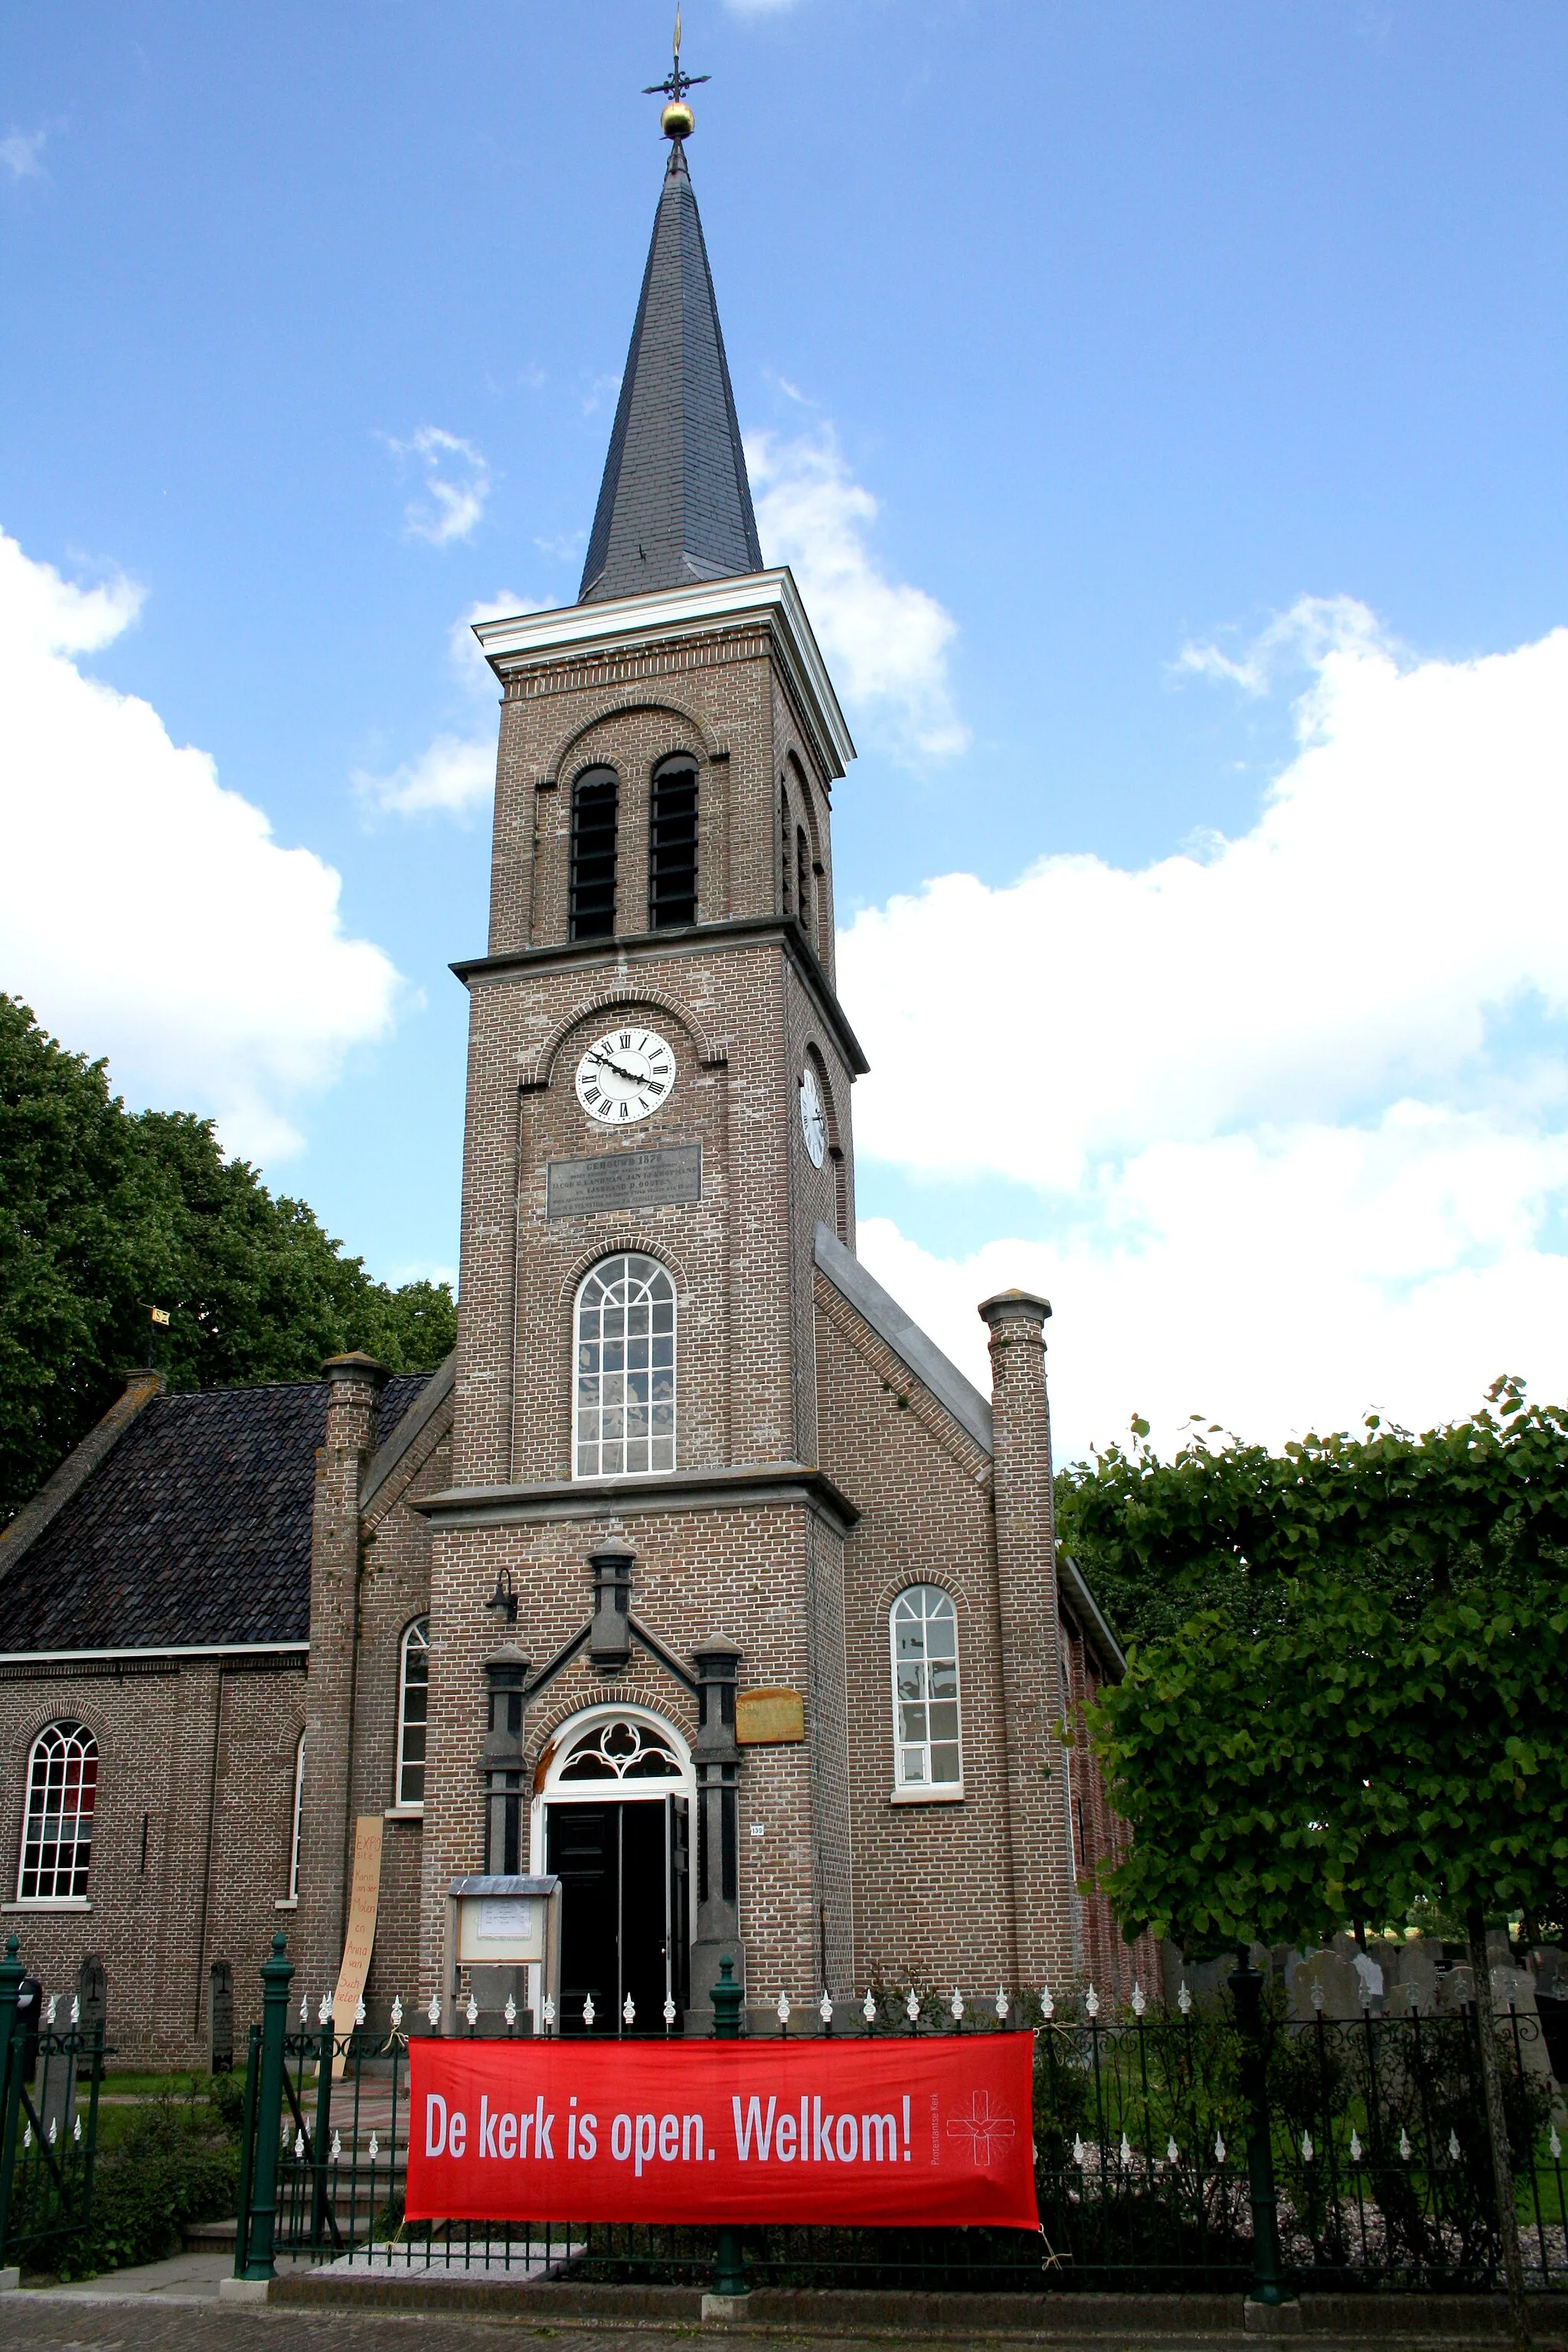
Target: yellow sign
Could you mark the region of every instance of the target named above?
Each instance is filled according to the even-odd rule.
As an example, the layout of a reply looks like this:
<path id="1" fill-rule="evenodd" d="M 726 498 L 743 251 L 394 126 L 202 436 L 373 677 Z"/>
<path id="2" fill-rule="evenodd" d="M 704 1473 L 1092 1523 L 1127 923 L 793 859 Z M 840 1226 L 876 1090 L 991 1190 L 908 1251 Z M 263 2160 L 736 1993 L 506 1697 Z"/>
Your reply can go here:
<path id="1" fill-rule="evenodd" d="M 739 1744 L 784 1744 L 801 1742 L 805 1739 L 804 1704 L 801 1694 L 789 1688 L 759 1688 L 736 1694 L 736 1738 Z"/>
<path id="2" fill-rule="evenodd" d="M 380 1814 L 357 1817 L 349 1920 L 339 1976 L 332 1998 L 332 2018 L 335 2035 L 345 2037 L 353 2031 L 355 2012 L 367 1983 L 377 1919 L 384 1822 Z M 333 2079 L 343 2076 L 347 2047 L 340 2041 L 333 2058 Z"/>

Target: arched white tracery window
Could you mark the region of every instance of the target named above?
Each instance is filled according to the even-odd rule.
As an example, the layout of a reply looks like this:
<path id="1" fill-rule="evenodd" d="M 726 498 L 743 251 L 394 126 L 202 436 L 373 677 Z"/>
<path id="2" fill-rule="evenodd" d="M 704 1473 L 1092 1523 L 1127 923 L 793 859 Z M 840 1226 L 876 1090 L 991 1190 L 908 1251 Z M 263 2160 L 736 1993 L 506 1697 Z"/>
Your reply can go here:
<path id="1" fill-rule="evenodd" d="M 288 1901 L 297 1905 L 299 1895 L 300 1862 L 302 1813 L 302 1801 L 306 1734 L 301 1730 L 297 1744 L 294 1769 Z"/>
<path id="2" fill-rule="evenodd" d="M 400 1662 L 396 1802 L 399 1808 L 424 1807 L 428 1692 L 428 1618 L 419 1618 L 408 1626 L 401 1643 Z"/>
<path id="3" fill-rule="evenodd" d="M 30 1754 L 17 1888 L 17 1901 L 26 1902 L 85 1898 L 87 1894 L 100 1754 L 94 1736 L 78 1722 L 64 1719 L 47 1726 L 37 1737 Z"/>
<path id="4" fill-rule="evenodd" d="M 895 1599 L 889 1615 L 895 1732 L 895 1780 L 900 1789 L 949 1790 L 963 1786 L 956 1617 L 952 1596 L 937 1586 L 919 1585 L 908 1588 Z"/>
<path id="5" fill-rule="evenodd" d="M 574 1460 L 577 1477 L 666 1473 L 676 1467 L 676 1302 L 673 1280 L 663 1265 L 648 1255 L 627 1253 L 607 1258 L 589 1271 L 580 1287 L 575 1308 L 576 1365 L 574 1395 Z"/>
<path id="6" fill-rule="evenodd" d="M 576 1738 L 552 1776 L 559 1782 L 661 1780 L 680 1780 L 684 1769 L 665 1735 L 650 1724 L 621 1716 L 597 1723 Z"/>

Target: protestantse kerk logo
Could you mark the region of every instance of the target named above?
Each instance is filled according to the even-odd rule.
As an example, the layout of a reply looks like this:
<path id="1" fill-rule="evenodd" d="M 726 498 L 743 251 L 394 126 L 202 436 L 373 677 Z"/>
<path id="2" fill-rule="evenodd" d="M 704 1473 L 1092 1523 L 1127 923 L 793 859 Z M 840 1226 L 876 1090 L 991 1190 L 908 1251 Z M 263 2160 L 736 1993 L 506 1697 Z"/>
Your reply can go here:
<path id="1" fill-rule="evenodd" d="M 961 2143 L 967 2141 L 973 2163 L 982 2168 L 1006 2155 L 1016 2133 L 1014 2116 L 993 2105 L 992 2095 L 983 2088 L 973 2091 L 967 2108 L 950 2116 L 946 2127 L 949 2137 Z"/>

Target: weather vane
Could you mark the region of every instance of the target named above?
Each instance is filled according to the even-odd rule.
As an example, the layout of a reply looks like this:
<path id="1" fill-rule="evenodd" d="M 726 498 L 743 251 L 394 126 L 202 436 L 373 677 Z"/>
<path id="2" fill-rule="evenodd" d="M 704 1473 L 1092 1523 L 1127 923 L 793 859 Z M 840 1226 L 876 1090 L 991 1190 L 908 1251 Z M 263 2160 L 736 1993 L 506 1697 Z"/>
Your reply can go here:
<path id="1" fill-rule="evenodd" d="M 668 101 L 661 114 L 661 130 L 668 139 L 679 141 L 689 135 L 694 126 L 694 114 L 684 98 L 687 90 L 710 79 L 707 74 L 693 77 L 684 74 L 680 67 L 681 14 L 678 5 L 674 26 L 672 71 L 662 83 L 646 87 L 644 94 L 664 96 Z"/>

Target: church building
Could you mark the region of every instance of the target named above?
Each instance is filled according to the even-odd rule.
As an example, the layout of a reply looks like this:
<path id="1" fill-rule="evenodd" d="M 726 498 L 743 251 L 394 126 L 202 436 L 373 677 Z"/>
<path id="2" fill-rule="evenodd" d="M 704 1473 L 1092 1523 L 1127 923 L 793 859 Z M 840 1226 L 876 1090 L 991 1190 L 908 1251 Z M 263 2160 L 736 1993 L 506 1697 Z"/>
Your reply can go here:
<path id="1" fill-rule="evenodd" d="M 868 1065 L 836 986 L 832 813 L 855 749 L 792 572 L 764 565 L 686 149 L 691 122 L 678 71 L 653 234 L 577 604 L 477 626 L 500 698 L 489 941 L 454 968 L 470 1003 L 458 1349 L 433 1375 L 389 1377 L 366 1357 L 331 1360 L 318 1382 L 179 1394 L 144 1372 L 0 1538 L 0 1896 L 31 1971 L 63 1990 L 89 1954 L 107 1970 L 110 2039 L 125 2058 L 189 2060 L 205 2050 L 214 1982 L 230 1971 L 237 2017 L 256 2013 L 258 1964 L 279 1925 L 310 2007 L 337 1982 L 351 1916 L 374 1923 L 366 2013 L 449 2031 L 470 2000 L 493 2015 L 513 1972 L 479 1967 L 454 1942 L 454 1885 L 482 1875 L 560 1878 L 559 2031 L 705 2031 L 719 1960 L 734 1965 L 756 2021 L 815 2030 L 825 1993 L 847 2019 L 871 1990 L 982 2001 L 1092 1983 L 1113 2003 L 1154 1972 L 1081 1884 L 1118 1837 L 1082 1728 L 1082 1705 L 1122 1666 L 1115 1638 L 1053 1533 L 1044 1299 L 1016 1290 L 985 1299 L 991 1394 L 974 1390 L 857 1259 L 852 1095 Z"/>

